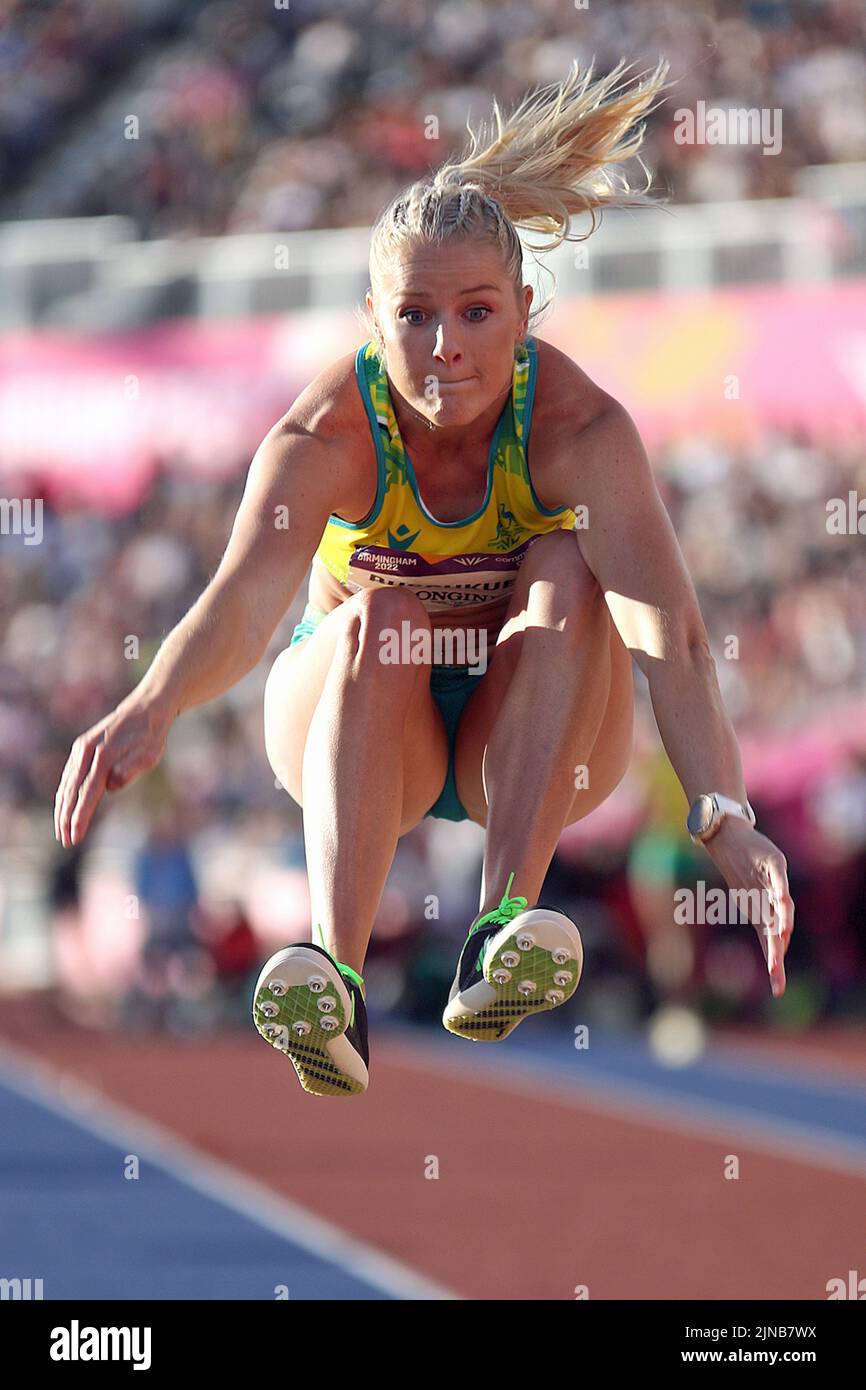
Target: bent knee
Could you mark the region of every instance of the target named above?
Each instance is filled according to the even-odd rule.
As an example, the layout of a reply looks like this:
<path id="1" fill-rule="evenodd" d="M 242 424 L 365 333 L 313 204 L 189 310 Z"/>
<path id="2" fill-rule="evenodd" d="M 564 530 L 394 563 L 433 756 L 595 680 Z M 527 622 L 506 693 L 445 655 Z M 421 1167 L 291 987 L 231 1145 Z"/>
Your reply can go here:
<path id="1" fill-rule="evenodd" d="M 601 589 L 595 576 L 584 558 L 575 531 L 562 528 L 537 537 L 530 547 L 520 569 L 527 567 L 529 577 L 548 579 L 567 584 L 573 592 L 575 584 L 588 596 L 596 593 L 601 596 Z"/>
<path id="2" fill-rule="evenodd" d="M 369 620 L 382 621 L 394 621 L 405 617 L 427 619 L 427 610 L 411 589 L 404 585 L 394 584 L 360 590 L 346 604 Z"/>
<path id="3" fill-rule="evenodd" d="M 410 634 L 420 629 L 430 631 L 431 625 L 429 615 L 420 600 L 407 587 L 396 585 L 361 591 L 348 601 L 344 637 L 349 644 L 353 658 L 381 657 L 385 642 L 401 642 L 406 622 Z"/>

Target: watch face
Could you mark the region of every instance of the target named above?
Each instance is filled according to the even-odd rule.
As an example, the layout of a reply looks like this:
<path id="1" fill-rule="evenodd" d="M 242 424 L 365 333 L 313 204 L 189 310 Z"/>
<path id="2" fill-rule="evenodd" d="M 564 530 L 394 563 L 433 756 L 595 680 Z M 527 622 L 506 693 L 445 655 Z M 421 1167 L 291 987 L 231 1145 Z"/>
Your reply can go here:
<path id="1" fill-rule="evenodd" d="M 695 801 L 690 809 L 687 821 L 687 828 L 690 834 L 697 835 L 704 833 L 709 829 L 712 820 L 713 804 L 710 795 L 702 795 Z"/>

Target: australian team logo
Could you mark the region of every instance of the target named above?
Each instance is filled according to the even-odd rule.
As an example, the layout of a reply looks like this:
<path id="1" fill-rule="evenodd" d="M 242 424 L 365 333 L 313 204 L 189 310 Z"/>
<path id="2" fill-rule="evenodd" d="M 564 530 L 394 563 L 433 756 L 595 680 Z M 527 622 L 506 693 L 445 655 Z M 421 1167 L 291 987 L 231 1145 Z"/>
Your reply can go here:
<path id="1" fill-rule="evenodd" d="M 504 505 L 500 504 L 498 508 L 497 528 L 493 537 L 488 539 L 485 543 L 492 550 L 504 551 L 513 549 L 520 541 L 525 532 L 515 517 Z"/>

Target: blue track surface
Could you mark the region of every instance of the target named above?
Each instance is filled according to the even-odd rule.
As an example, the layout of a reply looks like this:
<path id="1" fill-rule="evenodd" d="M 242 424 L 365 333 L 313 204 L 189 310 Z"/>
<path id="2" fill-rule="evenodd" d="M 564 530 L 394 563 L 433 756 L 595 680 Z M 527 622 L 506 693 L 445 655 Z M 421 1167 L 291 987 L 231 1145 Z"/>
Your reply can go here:
<path id="1" fill-rule="evenodd" d="M 384 1299 L 389 1295 L 180 1181 L 142 1156 L 137 1181 L 124 1178 L 124 1157 L 136 1148 L 111 1144 L 38 1102 L 24 1097 L 0 1082 L 0 1277 L 42 1279 L 44 1299 L 185 1299 L 274 1300 L 276 1285 L 287 1285 L 289 1299 Z"/>

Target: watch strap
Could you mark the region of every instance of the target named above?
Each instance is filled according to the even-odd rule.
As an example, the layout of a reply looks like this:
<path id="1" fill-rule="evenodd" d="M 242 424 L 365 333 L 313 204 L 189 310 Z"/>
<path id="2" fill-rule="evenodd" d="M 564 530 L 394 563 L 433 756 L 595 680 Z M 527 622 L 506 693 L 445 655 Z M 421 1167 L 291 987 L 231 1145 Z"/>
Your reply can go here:
<path id="1" fill-rule="evenodd" d="M 712 793 L 718 809 L 728 815 L 734 815 L 748 820 L 754 827 L 756 818 L 753 810 L 748 801 L 742 803 L 719 793 Z"/>
<path id="2" fill-rule="evenodd" d="M 687 824 L 688 833 L 695 844 L 705 845 L 717 833 L 727 816 L 733 816 L 744 819 L 754 827 L 756 822 L 754 811 L 748 801 L 740 802 L 721 793 L 714 792 L 701 794 L 692 804 L 692 809 L 700 800 L 709 799 L 714 807 L 710 824 L 704 832 L 692 833 Z"/>

